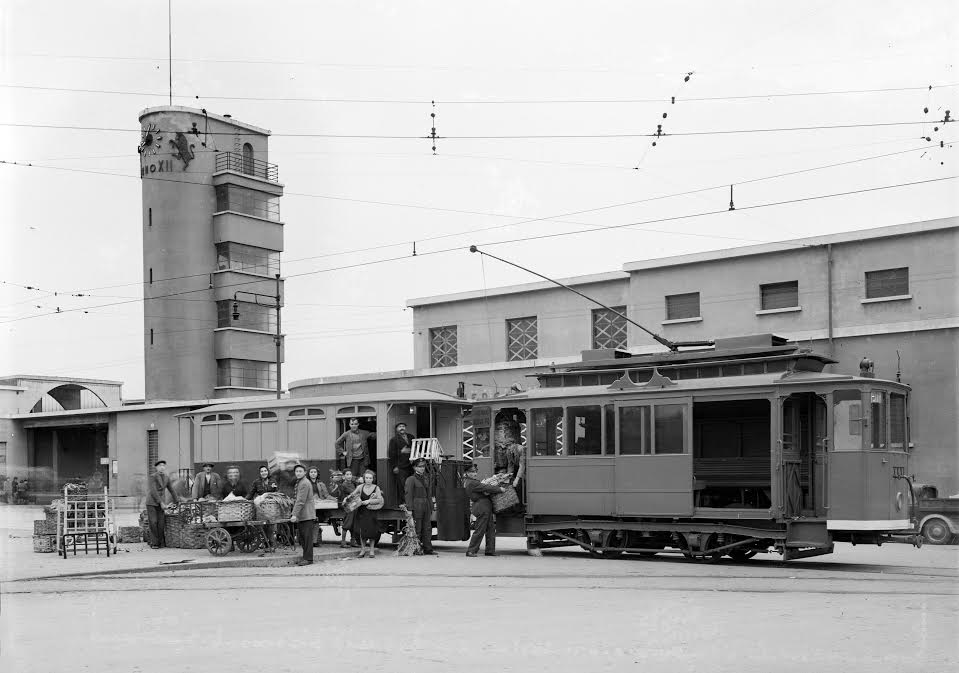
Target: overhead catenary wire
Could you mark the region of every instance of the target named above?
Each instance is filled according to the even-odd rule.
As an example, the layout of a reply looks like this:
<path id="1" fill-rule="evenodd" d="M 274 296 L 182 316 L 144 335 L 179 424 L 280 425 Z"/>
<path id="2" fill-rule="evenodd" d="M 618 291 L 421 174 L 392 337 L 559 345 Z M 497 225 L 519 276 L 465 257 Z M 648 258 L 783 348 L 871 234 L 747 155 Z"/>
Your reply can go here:
<path id="1" fill-rule="evenodd" d="M 688 97 L 675 96 L 658 98 L 606 98 L 508 99 L 486 98 L 435 99 L 435 104 L 450 105 L 574 105 L 667 104 L 683 102 L 715 102 L 787 98 L 908 92 L 957 87 L 959 83 L 947 83 L 895 87 L 809 91 L 777 92 L 731 95 Z M 195 100 L 270 102 L 293 102 L 337 104 L 429 105 L 434 99 L 403 98 L 368 98 L 280 96 L 195 95 L 174 95 L 176 99 Z M 0 83 L 0 88 L 54 92 L 167 98 L 169 94 L 161 92 L 44 86 L 29 84 Z"/>
<path id="2" fill-rule="evenodd" d="M 592 140 L 634 138 L 689 137 L 765 133 L 794 132 L 909 126 L 921 126 L 930 120 L 909 121 L 877 122 L 738 129 L 719 129 L 700 131 L 680 131 L 668 133 L 579 133 L 557 134 L 452 135 L 436 136 L 440 140 Z M 272 137 L 369 140 L 417 140 L 430 139 L 429 135 L 350 134 L 294 132 L 271 132 Z M 16 122 L 0 122 L 3 127 L 127 133 L 142 134 L 142 129 L 119 127 L 89 126 Z M 261 136 L 262 133 L 232 130 L 221 132 L 209 131 L 208 136 Z M 157 133 L 175 133 L 180 131 L 165 129 L 156 129 Z"/>
<path id="3" fill-rule="evenodd" d="M 726 214 L 812 201 L 816 200 L 840 197 L 935 183 L 957 179 L 959 175 L 941 177 L 827 194 L 823 194 L 739 207 L 734 211 L 724 209 L 687 214 L 644 221 L 605 226 L 569 232 L 561 232 L 482 243 L 486 246 L 503 245 L 520 242 L 541 240 L 604 231 L 618 230 L 648 223 L 673 221 Z M 419 252 L 415 258 L 405 255 L 286 275 L 286 279 L 315 275 L 335 271 L 365 267 L 402 260 L 414 259 L 464 250 L 464 248 L 458 246 L 437 250 Z M 37 318 L 148 300 L 148 299 L 135 299 L 85 307 L 78 307 L 50 313 L 35 315 L 0 321 L 0 325 Z M 205 287 L 156 296 L 149 299 L 161 299 L 166 297 L 210 291 L 210 287 Z M 221 285 L 218 289 L 248 285 L 263 282 L 262 277 L 254 280 Z M 785 250 L 798 244 L 788 242 L 778 242 Z"/>
<path id="4" fill-rule="evenodd" d="M 557 221 L 561 218 L 619 208 L 727 188 L 729 183 L 724 181 L 720 184 L 663 195 L 616 203 L 554 215 L 530 218 L 502 213 L 436 207 L 419 204 L 408 204 L 330 195 L 286 192 L 286 196 L 297 196 L 365 204 L 514 219 L 518 221 L 505 224 L 416 238 L 420 243 L 496 230 L 538 222 Z M 748 179 L 734 180 L 736 184 L 743 185 L 843 166 L 915 152 L 927 147 L 914 148 L 811 167 Z M 171 178 L 148 177 L 87 169 L 38 165 L 28 165 L 0 160 L 0 164 L 128 178 L 161 180 L 208 187 L 212 183 Z M 288 264 L 343 255 L 348 255 L 410 245 L 413 239 L 398 242 L 286 260 L 283 264 Z M 654 233 L 661 233 L 728 240 L 752 243 L 765 243 L 769 241 L 712 234 L 699 234 L 695 232 L 679 232 L 650 230 Z M 154 278 L 154 283 L 168 282 L 199 277 L 209 277 L 208 272 L 163 278 Z M 83 289 L 78 292 L 93 292 L 99 290 L 144 285 L 142 281 Z M 579 223 L 569 223 L 581 226 L 604 226 Z"/>

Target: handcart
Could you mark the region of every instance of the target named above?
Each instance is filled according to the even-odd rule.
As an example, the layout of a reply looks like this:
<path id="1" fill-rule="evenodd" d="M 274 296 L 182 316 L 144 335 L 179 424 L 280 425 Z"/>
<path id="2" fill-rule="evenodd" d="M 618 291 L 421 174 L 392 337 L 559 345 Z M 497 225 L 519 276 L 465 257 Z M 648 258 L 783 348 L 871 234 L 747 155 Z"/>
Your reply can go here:
<path id="1" fill-rule="evenodd" d="M 208 529 L 206 537 L 206 547 L 210 554 L 216 556 L 226 556 L 234 547 L 242 553 L 252 553 L 262 546 L 266 546 L 267 542 L 263 527 L 270 522 L 261 520 L 249 520 L 245 521 L 220 521 L 204 522 L 203 526 Z"/>
<path id="2" fill-rule="evenodd" d="M 78 550 L 88 553 L 92 550 L 99 554 L 101 550 L 105 551 L 107 557 L 116 553 L 116 538 L 115 505 L 104 486 L 101 492 L 88 493 L 85 487 L 69 484 L 63 489 L 63 500 L 57 504 L 57 521 L 56 552 L 66 560 L 69 550 L 76 556 Z"/>

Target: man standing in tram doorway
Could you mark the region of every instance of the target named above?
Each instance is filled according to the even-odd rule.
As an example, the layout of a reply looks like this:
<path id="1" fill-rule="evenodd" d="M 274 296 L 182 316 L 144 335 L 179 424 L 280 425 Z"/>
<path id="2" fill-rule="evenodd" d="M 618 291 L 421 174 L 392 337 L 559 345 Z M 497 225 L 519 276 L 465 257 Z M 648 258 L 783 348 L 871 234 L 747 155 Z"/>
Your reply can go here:
<path id="1" fill-rule="evenodd" d="M 376 439 L 376 433 L 365 430 L 359 428 L 359 418 L 350 418 L 349 423 L 349 429 L 341 435 L 335 442 L 335 447 L 343 462 L 343 467 L 351 469 L 353 475 L 362 475 L 369 465 L 369 451 L 368 442 L 370 438 Z"/>
<path id="2" fill-rule="evenodd" d="M 432 517 L 433 507 L 431 491 L 426 473 L 427 460 L 420 458 L 413 464 L 414 474 L 407 479 L 405 485 L 405 504 L 407 509 L 412 512 L 417 536 L 421 544 L 424 555 L 439 555 L 432 548 Z"/>
<path id="3" fill-rule="evenodd" d="M 164 530 L 165 526 L 165 517 L 163 500 L 165 491 L 169 491 L 174 502 L 179 502 L 181 498 L 175 493 L 169 478 L 166 474 L 166 461 L 158 460 L 154 466 L 156 471 L 148 480 L 148 491 L 146 501 L 146 505 L 151 536 L 150 546 L 154 549 L 166 546 Z"/>
<path id="4" fill-rule="evenodd" d="M 397 490 L 397 500 L 401 502 L 405 501 L 405 482 L 412 474 L 412 468 L 410 460 L 412 441 L 416 438 L 406 432 L 406 423 L 399 422 L 395 427 L 395 435 L 390 440 L 388 447 L 389 466 L 393 475 Z"/>
<path id="5" fill-rule="evenodd" d="M 485 556 L 495 556 L 495 518 L 490 495 L 506 492 L 503 487 L 484 484 L 478 479 L 478 469 L 476 464 L 472 464 L 467 468 L 464 483 L 465 490 L 472 504 L 471 511 L 476 520 L 475 529 L 470 540 L 466 556 L 471 557 L 476 557 L 481 543 L 485 536 Z"/>

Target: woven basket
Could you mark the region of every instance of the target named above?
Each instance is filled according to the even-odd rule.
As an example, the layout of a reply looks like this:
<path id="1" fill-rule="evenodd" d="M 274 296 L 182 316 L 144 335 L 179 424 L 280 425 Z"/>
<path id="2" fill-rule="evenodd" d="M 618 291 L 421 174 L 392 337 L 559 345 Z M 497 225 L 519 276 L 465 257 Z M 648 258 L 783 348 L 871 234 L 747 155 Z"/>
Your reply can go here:
<path id="1" fill-rule="evenodd" d="M 491 499 L 493 506 L 494 512 L 499 513 L 519 504 L 519 497 L 514 487 L 507 485 L 504 493 L 492 494 Z"/>
<path id="2" fill-rule="evenodd" d="M 148 543 L 152 546 L 156 546 L 156 541 L 152 539 L 152 535 L 149 526 L 149 519 L 146 511 L 141 511 L 139 518 L 139 527 L 141 532 L 142 540 Z"/>
<path id="3" fill-rule="evenodd" d="M 34 521 L 34 535 L 55 535 L 57 531 L 56 519 L 52 520 L 46 519 L 39 519 Z"/>
<path id="4" fill-rule="evenodd" d="M 164 532 L 166 546 L 170 547 L 188 549 L 197 549 L 204 548 L 207 530 L 203 525 L 183 521 L 180 517 L 166 517 Z"/>
<path id="5" fill-rule="evenodd" d="M 229 501 L 222 501 L 217 503 L 217 517 L 218 521 L 248 521 L 253 519 L 255 507 L 252 502 L 245 500 L 233 500 Z"/>
<path id="6" fill-rule="evenodd" d="M 280 502 L 273 500 L 263 500 L 260 505 L 256 507 L 256 515 L 257 519 L 272 522 L 289 520 L 291 511 Z"/>
<path id="7" fill-rule="evenodd" d="M 193 523 L 202 523 L 205 516 L 212 515 L 215 519 L 217 511 L 217 502 L 208 500 L 198 500 L 179 503 L 173 506 L 172 515 L 184 517 Z"/>
<path id="8" fill-rule="evenodd" d="M 49 553 L 55 551 L 56 543 L 56 535 L 41 534 L 41 535 L 33 535 L 33 551 L 36 553 Z"/>
<path id="9" fill-rule="evenodd" d="M 141 528 L 138 526 L 124 526 L 119 527 L 118 534 L 119 537 L 118 542 L 123 543 L 139 543 L 143 538 Z"/>

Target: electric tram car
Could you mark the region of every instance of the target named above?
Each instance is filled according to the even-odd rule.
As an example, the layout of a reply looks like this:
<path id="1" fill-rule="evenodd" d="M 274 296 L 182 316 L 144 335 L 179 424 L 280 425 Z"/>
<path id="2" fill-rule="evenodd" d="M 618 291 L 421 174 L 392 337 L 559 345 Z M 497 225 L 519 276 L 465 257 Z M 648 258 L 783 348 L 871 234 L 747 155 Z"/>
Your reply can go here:
<path id="1" fill-rule="evenodd" d="M 523 517 L 497 517 L 498 532 L 525 535 L 532 550 L 577 544 L 595 555 L 682 553 L 689 559 L 748 558 L 760 551 L 777 550 L 787 560 L 831 553 L 835 541 L 879 544 L 900 535 L 919 545 L 912 518 L 912 489 L 908 473 L 909 385 L 874 378 L 869 361 L 864 361 L 859 376 L 823 372 L 834 361 L 772 335 L 716 340 L 714 348 L 641 356 L 613 350 L 585 352 L 581 363 L 538 374 L 539 388 L 497 400 L 487 409 L 473 409 L 472 417 L 492 420 L 492 432 L 476 432 L 492 444 L 480 447 L 479 463 L 495 462 L 496 437 L 519 427 L 527 452 Z"/>
<path id="2" fill-rule="evenodd" d="M 476 463 L 484 477 L 495 472 L 506 444 L 519 443 L 527 456 L 519 507 L 497 515 L 497 536 L 524 536 L 531 551 L 576 545 L 596 555 L 677 553 L 692 559 L 747 559 L 759 552 L 776 551 L 786 560 L 831 553 L 835 541 L 877 545 L 897 537 L 922 544 L 914 529 L 912 487 L 908 474 L 910 386 L 874 377 L 866 360 L 858 376 L 823 372 L 834 360 L 772 335 L 717 340 L 713 347 L 641 356 L 615 350 L 585 351 L 581 362 L 537 374 L 539 386 L 478 402 L 425 390 L 217 404 L 180 415 L 191 420 L 190 449 L 195 467 L 205 462 L 239 465 L 246 481 L 255 478 L 257 466 L 284 452 L 296 453 L 305 464 L 318 466 L 324 482 L 335 463 L 334 442 L 353 416 L 376 435 L 370 455 L 387 503 L 378 513 L 382 530 L 397 535 L 404 520 L 385 450 L 396 423 L 405 422 L 414 436 L 437 438 L 446 460 L 430 469 L 437 483 L 437 527 L 439 540 L 468 539 L 468 502 L 459 480 L 465 464 Z"/>

